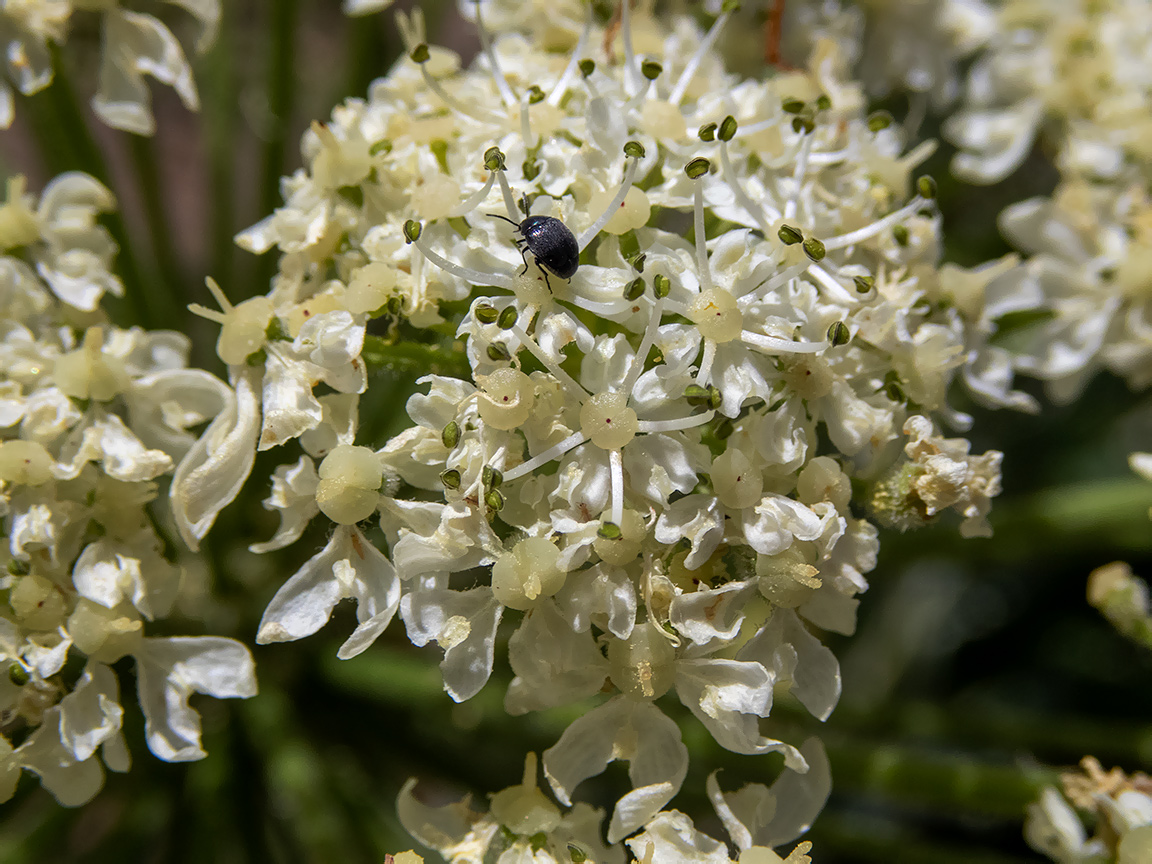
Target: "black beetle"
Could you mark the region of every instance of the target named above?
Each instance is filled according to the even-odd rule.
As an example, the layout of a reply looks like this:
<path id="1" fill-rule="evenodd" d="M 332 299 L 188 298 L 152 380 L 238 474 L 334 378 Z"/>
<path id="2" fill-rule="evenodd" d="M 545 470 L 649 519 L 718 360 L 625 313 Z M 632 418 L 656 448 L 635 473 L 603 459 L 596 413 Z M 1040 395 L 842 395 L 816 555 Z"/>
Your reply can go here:
<path id="1" fill-rule="evenodd" d="M 550 273 L 564 279 L 570 279 L 578 269 L 580 251 L 575 236 L 559 219 L 547 216 L 529 216 L 518 224 L 511 219 L 497 214 L 487 214 L 513 224 L 521 237 L 514 242 L 523 257 L 525 247 L 531 252 L 544 274 L 547 287 L 551 291 L 548 275 Z M 521 273 L 526 272 L 528 265 L 525 257 L 525 268 Z"/>

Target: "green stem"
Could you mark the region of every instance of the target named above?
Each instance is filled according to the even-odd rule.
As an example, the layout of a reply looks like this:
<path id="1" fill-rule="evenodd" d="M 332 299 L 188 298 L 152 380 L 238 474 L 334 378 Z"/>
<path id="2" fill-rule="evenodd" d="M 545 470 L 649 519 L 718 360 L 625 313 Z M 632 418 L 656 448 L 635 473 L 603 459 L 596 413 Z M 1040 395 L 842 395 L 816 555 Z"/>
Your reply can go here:
<path id="1" fill-rule="evenodd" d="M 183 310 L 188 300 L 188 288 L 185 282 L 185 273 L 176 253 L 168 220 L 168 210 L 165 206 L 160 174 L 156 159 L 154 141 L 150 138 L 128 134 L 129 147 L 136 172 L 141 198 L 153 243 L 153 252 L 158 266 L 161 283 L 156 291 L 149 292 L 150 301 L 166 327 L 184 331 L 183 323 L 188 314 Z"/>
<path id="2" fill-rule="evenodd" d="M 278 0 L 272 4 L 268 29 L 270 36 L 266 85 L 268 116 L 268 123 L 262 157 L 262 174 L 260 182 L 260 214 L 269 215 L 280 203 L 279 181 L 285 170 L 287 137 L 296 89 L 294 54 L 294 42 L 299 7 L 298 0 Z M 276 271 L 277 263 L 275 255 L 265 255 L 257 265 L 254 286 L 255 293 L 264 293 L 264 287 Z"/>
<path id="3" fill-rule="evenodd" d="M 204 123 L 208 149 L 210 188 L 210 272 L 228 290 L 233 290 L 235 253 L 233 238 L 236 218 L 234 200 L 236 113 L 236 69 L 234 59 L 235 46 L 232 27 L 233 10 L 230 4 L 224 4 L 221 10 L 221 24 L 216 43 L 203 61 L 206 96 L 204 107 Z"/>

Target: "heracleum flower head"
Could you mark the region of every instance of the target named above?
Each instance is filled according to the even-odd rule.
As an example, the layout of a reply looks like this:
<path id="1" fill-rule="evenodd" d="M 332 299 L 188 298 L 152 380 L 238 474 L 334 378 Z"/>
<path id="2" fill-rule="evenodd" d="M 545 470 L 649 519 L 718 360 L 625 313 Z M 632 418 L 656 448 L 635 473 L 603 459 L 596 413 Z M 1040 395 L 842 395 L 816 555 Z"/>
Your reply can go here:
<path id="1" fill-rule="evenodd" d="M 986 339 L 979 301 L 960 308 L 941 269 L 934 183 L 913 173 L 932 145 L 907 152 L 889 116 L 869 116 L 836 42 L 819 40 L 807 68 L 760 82 L 731 75 L 712 48 L 728 9 L 703 33 L 694 20 L 624 3 L 617 21 L 603 20 L 585 3 L 551 7 L 495 2 L 465 7 L 481 27 L 482 52 L 469 67 L 451 52 L 427 45 L 420 13 L 398 18 L 408 54 L 361 99 L 351 99 L 303 135 L 304 166 L 284 182 L 285 204 L 236 239 L 251 252 L 279 251 L 279 270 L 265 299 L 234 305 L 213 285 L 218 310 L 193 309 L 223 325 L 217 353 L 231 366 L 237 407 L 194 454 L 195 471 L 174 480 L 177 522 L 192 543 L 203 537 L 256 451 L 300 442 L 274 473 L 266 506 L 280 513 L 281 528 L 258 552 L 291 544 L 318 515 L 336 523 L 327 545 L 284 582 L 260 621 L 258 642 L 295 640 L 320 630 L 341 598 L 357 603 L 357 626 L 338 651 L 341 658 L 365 651 L 398 614 L 413 644 L 439 646 L 445 690 L 458 702 L 477 694 L 492 673 L 501 622 L 510 629 L 507 710 L 514 715 L 605 695 L 541 757 L 547 783 L 561 804 L 616 758 L 630 762 L 632 785 L 608 820 L 612 843 L 646 826 L 670 802 L 687 774 L 687 748 L 661 703 L 678 698 L 724 747 L 742 754 L 783 753 L 789 771 L 823 790 L 821 752 L 773 738 L 768 721 L 776 692 L 788 691 L 817 719 L 827 718 L 841 693 L 837 661 L 808 626 L 853 632 L 858 595 L 876 559 L 877 528 L 852 514 L 850 477 L 877 476 L 899 459 L 905 424 L 927 416 L 960 426 L 971 420 L 948 406 L 947 387 L 962 376 L 976 395 L 1002 392 L 965 349 L 970 339 Z M 957 507 L 977 525 L 996 486 L 994 453 L 973 483 L 949 489 L 927 461 L 923 492 L 936 508 Z M 406 404 L 408 429 L 379 423 L 377 367 L 403 368 L 410 355 L 431 366 Z M 482 818 L 478 834 L 436 840 L 448 855 L 480 854 L 497 828 Z M 942 440 L 916 425 L 918 443 L 963 462 L 962 439 Z M 379 519 L 382 544 L 363 522 Z"/>
<path id="2" fill-rule="evenodd" d="M 152 513 L 167 521 L 157 486 L 195 446 L 189 429 L 209 419 L 213 404 L 227 401 L 232 391 L 208 373 L 186 368 L 189 340 L 177 332 L 118 328 L 108 321 L 98 303 L 105 292 L 122 293 L 120 282 L 109 270 L 116 248 L 95 217 L 116 205 L 111 193 L 91 177 L 74 173 L 55 178 L 38 198 L 26 193 L 23 177 L 10 180 L 8 201 L 0 209 L 0 380 L 0 516 L 5 547 L 7 605 L 0 612 L 0 650 L 9 682 L 0 698 L 6 727 L 23 735 L 18 745 L 0 738 L 0 799 L 9 797 L 22 770 L 32 771 L 63 805 L 83 804 L 100 790 L 104 769 L 126 771 L 130 760 L 121 732 L 123 713 L 117 677 L 109 665 L 129 655 L 135 660 L 138 702 L 145 716 L 148 747 L 159 757 L 172 762 L 202 758 L 199 718 L 187 702 L 194 692 L 223 697 L 247 697 L 256 693 L 252 659 L 243 644 L 219 637 L 159 638 L 148 634 L 152 623 L 169 615 L 180 589 L 180 569 L 165 553 Z M 65 673 L 65 663 L 84 665 L 77 681 Z"/>

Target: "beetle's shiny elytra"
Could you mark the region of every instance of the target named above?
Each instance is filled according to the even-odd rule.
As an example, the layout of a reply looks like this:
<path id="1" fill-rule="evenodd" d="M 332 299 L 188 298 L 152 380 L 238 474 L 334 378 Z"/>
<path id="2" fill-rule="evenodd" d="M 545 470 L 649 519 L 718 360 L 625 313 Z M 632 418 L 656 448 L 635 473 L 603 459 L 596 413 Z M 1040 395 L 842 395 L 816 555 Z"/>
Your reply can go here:
<path id="1" fill-rule="evenodd" d="M 523 257 L 525 247 L 532 253 L 536 262 L 544 273 L 546 285 L 551 292 L 548 273 L 569 280 L 577 271 L 579 264 L 579 246 L 573 233 L 557 218 L 546 216 L 529 216 L 519 223 L 498 214 L 488 214 L 513 224 L 521 237 L 514 242 Z M 527 271 L 527 262 L 525 258 L 525 268 L 522 273 Z"/>

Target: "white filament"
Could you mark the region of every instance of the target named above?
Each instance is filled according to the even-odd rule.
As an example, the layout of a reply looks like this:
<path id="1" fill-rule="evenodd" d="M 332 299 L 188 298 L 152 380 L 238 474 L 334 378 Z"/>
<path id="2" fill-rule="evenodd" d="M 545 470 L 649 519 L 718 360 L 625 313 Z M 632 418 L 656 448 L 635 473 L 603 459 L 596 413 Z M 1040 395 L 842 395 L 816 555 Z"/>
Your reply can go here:
<path id="1" fill-rule="evenodd" d="M 578 248 L 582 252 L 602 229 L 622 205 L 632 185 L 639 159 L 630 156 L 627 161 L 627 166 L 622 184 L 616 195 L 602 214 L 591 226 L 582 233 L 578 240 Z"/>

